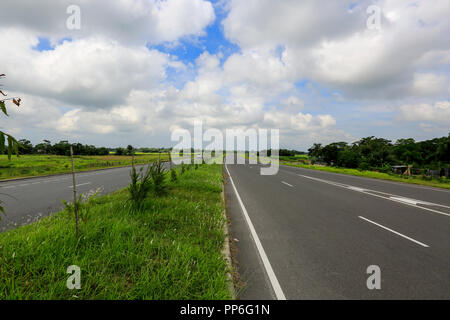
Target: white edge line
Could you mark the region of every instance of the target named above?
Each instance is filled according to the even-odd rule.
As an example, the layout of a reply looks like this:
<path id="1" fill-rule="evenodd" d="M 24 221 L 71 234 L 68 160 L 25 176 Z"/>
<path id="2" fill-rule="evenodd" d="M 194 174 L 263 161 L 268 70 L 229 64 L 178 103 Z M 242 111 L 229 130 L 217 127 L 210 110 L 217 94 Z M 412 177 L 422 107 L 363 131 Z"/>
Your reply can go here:
<path id="1" fill-rule="evenodd" d="M 357 216 L 360 218 L 366 221 L 376 225 L 382 228 L 400 236 L 411 241 L 424 247 L 429 247 L 429 246 L 423 243 L 411 238 L 393 230 L 377 223 L 366 218 L 361 216 Z"/>
<path id="2" fill-rule="evenodd" d="M 314 180 L 332 185 L 343 188 L 347 189 L 361 193 L 372 196 L 391 201 L 399 203 L 417 208 L 425 210 L 436 213 L 447 216 L 450 216 L 450 214 L 436 210 L 420 206 L 410 203 L 394 199 L 395 198 L 385 197 L 375 194 L 366 191 L 378 192 L 378 191 L 371 190 L 367 189 L 364 189 L 365 191 L 361 191 L 353 189 L 346 185 L 340 185 L 340 184 L 325 180 L 297 174 L 298 176 Z M 443 205 L 439 205 L 437 206 L 441 206 Z"/>
<path id="3" fill-rule="evenodd" d="M 76 187 L 80 186 L 87 185 L 91 184 L 91 182 L 89 182 L 87 183 L 77 184 Z M 69 188 L 73 188 L 73 186 L 69 186 Z"/>
<path id="4" fill-rule="evenodd" d="M 286 182 L 282 181 L 280 182 L 290 187 L 292 187 L 294 186 Z"/>
<path id="5" fill-rule="evenodd" d="M 386 183 L 398 185 L 406 185 L 409 187 L 434 191 L 450 193 L 450 190 L 441 188 L 415 184 L 398 181 L 386 180 L 384 179 L 370 178 L 348 174 L 332 172 L 316 170 L 317 171 L 340 176 L 347 176 L 347 177 L 359 179 L 364 180 L 377 180 L 381 182 Z M 311 169 L 292 166 L 286 165 L 281 165 L 287 168 L 291 168 L 303 170 L 314 170 L 316 169 Z"/>
<path id="6" fill-rule="evenodd" d="M 284 294 L 276 276 L 273 270 L 269 260 L 262 245 L 250 218 L 237 190 L 233 180 L 229 171 L 225 163 L 225 167 L 230 178 L 230 180 L 236 195 L 249 228 L 253 239 L 255 243 L 270 281 L 273 289 L 278 300 L 287 300 Z"/>

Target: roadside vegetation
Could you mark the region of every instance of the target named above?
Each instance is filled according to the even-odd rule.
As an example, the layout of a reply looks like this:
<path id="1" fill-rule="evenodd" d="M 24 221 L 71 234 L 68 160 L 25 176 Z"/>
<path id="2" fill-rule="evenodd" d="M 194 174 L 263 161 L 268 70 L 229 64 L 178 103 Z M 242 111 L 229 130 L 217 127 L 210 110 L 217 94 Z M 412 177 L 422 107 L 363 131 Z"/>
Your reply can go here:
<path id="1" fill-rule="evenodd" d="M 229 299 L 226 262 L 221 252 L 225 236 L 223 232 L 224 222 L 222 197 L 222 165 L 184 165 L 173 170 L 177 178 L 173 180 L 171 173 L 153 167 L 148 175 L 149 179 L 143 179 L 147 172 L 134 172 L 136 179 L 128 188 L 106 196 L 86 198 L 79 207 L 80 221 L 78 241 L 74 231 L 75 221 L 69 204 L 64 211 L 43 219 L 36 223 L 0 234 L 0 299 L 198 299 Z M 65 272 L 71 264 L 81 268 L 81 290 L 70 290 L 65 286 L 69 275 Z M 134 198 L 130 188 L 137 188 L 146 194 Z M 158 185 L 163 186 L 164 192 L 158 192 Z"/>
<path id="2" fill-rule="evenodd" d="M 450 179 L 442 178 L 428 178 L 420 176 L 411 176 L 403 175 L 392 173 L 386 173 L 367 170 L 363 170 L 344 168 L 328 166 L 318 165 L 314 165 L 302 164 L 301 162 L 281 161 L 280 160 L 280 164 L 290 166 L 316 170 L 336 173 L 353 175 L 358 176 L 370 178 L 394 181 L 398 182 L 402 182 L 421 185 L 441 188 L 450 189 Z"/>
<path id="3" fill-rule="evenodd" d="M 7 154 L 9 160 L 13 154 L 18 154 L 19 150 L 19 144 L 16 139 L 11 135 L 1 130 L 0 131 L 0 154 Z M 2 90 L 0 90 L 0 110 L 2 114 L 7 117 L 9 116 L 8 112 L 7 103 L 11 102 L 19 108 L 21 103 L 21 98 L 17 97 L 10 97 Z M 1 213 L 5 213 L 2 205 L 3 201 L 0 199 L 0 221 L 1 219 Z M 7 76 L 3 74 L 0 74 L 0 80 Z M 0 83 L 0 88 L 2 85 Z"/>
<path id="4" fill-rule="evenodd" d="M 449 136 L 425 141 L 417 142 L 412 139 L 399 139 L 394 143 L 385 139 L 373 137 L 367 137 L 350 145 L 345 142 L 337 142 L 326 145 L 316 144 L 308 150 L 308 156 L 298 155 L 280 156 L 280 164 L 318 170 L 394 181 L 403 182 L 450 189 L 450 133 Z"/>

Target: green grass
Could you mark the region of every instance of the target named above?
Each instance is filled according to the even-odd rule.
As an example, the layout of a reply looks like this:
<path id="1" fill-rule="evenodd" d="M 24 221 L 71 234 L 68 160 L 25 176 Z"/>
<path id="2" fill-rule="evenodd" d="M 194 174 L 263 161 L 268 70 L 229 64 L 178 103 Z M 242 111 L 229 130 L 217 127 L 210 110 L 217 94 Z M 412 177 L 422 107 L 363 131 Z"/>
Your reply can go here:
<path id="1" fill-rule="evenodd" d="M 91 200 L 82 216 L 79 242 L 75 237 L 75 225 L 73 215 L 66 211 L 55 214 L 36 223 L 0 234 L 0 299 L 230 299 L 226 275 L 228 268 L 221 252 L 225 236 L 223 232 L 224 222 L 222 197 L 222 169 L 220 165 L 205 165 L 196 170 L 188 170 L 174 183 L 169 182 L 169 191 L 167 195 L 158 198 L 153 195 L 146 200 L 143 211 L 132 213 L 127 201 L 128 195 L 125 190 Z M 81 267 L 81 290 L 68 290 L 65 283 L 70 275 L 65 271 L 70 264 Z"/>
<path id="2" fill-rule="evenodd" d="M 450 189 L 450 183 L 449 179 L 443 179 L 425 180 L 420 177 L 410 176 L 411 177 L 384 173 L 380 172 L 360 170 L 354 169 L 312 165 L 304 165 L 304 164 L 281 161 L 280 160 L 280 164 L 290 166 L 316 170 L 337 173 L 346 174 L 370 178 L 400 182 L 435 187 L 441 188 Z"/>
<path id="3" fill-rule="evenodd" d="M 71 162 L 70 157 L 65 156 L 47 155 L 23 155 L 19 157 L 12 157 L 9 162 L 7 155 L 0 155 L 0 180 L 25 177 L 41 176 L 46 175 L 65 173 L 71 172 Z M 108 155 L 106 156 L 75 156 L 74 162 L 76 171 L 83 171 L 114 167 L 127 166 L 131 165 L 132 160 L 132 156 L 120 156 Z M 159 156 L 156 152 L 153 154 L 141 154 L 135 156 L 135 163 L 146 163 L 157 160 Z M 164 161 L 168 160 L 168 154 L 161 154 L 161 159 Z"/>
<path id="4" fill-rule="evenodd" d="M 294 156 L 279 156 L 280 161 L 301 162 L 300 163 L 306 164 L 309 159 L 308 155 L 296 155 Z"/>

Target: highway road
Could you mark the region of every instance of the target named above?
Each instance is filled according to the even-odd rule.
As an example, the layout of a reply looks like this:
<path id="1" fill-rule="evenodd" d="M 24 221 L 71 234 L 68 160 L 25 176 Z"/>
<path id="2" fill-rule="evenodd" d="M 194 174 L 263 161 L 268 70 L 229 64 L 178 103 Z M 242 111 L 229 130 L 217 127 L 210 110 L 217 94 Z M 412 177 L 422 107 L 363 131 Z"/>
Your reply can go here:
<path id="1" fill-rule="evenodd" d="M 237 262 L 240 275 L 246 285 L 239 293 L 238 298 L 243 299 L 450 299 L 450 191 L 446 190 L 282 166 L 276 176 L 260 176 L 260 165 L 225 165 L 226 180 L 225 189 L 227 212 L 231 221 L 231 235 L 234 257 Z M 0 223 L 0 231 L 32 222 L 41 217 L 54 213 L 62 208 L 62 200 L 72 201 L 72 175 L 61 175 L 4 182 L 0 182 L 0 192 L 7 195 L 2 196 L 7 214 Z M 78 192 L 84 193 L 93 192 L 100 189 L 102 195 L 128 186 L 130 167 L 80 173 L 76 174 Z M 380 268 L 381 289 L 368 290 L 367 283 L 368 276 L 367 268 L 374 265 Z"/>
<path id="2" fill-rule="evenodd" d="M 260 176 L 260 165 L 241 165 L 226 165 L 225 172 L 227 178 L 225 190 L 232 243 L 241 279 L 247 284 L 238 294 L 239 299 L 450 299 L 450 191 L 446 190 L 297 168 L 282 166 L 276 176 Z M 379 267 L 380 289 L 368 289 L 367 279 L 375 273 L 368 266 Z"/>
<path id="3" fill-rule="evenodd" d="M 2 215 L 2 219 L 0 222 L 0 232 L 33 222 L 43 217 L 59 211 L 63 208 L 62 200 L 73 202 L 72 174 L 63 174 L 46 177 L 38 177 L 34 178 L 0 182 L 0 190 L 4 208 L 6 212 L 6 216 Z M 127 186 L 130 181 L 130 167 L 117 168 L 102 170 L 76 173 L 77 192 L 85 194 L 100 191 L 99 194 L 107 194 Z"/>

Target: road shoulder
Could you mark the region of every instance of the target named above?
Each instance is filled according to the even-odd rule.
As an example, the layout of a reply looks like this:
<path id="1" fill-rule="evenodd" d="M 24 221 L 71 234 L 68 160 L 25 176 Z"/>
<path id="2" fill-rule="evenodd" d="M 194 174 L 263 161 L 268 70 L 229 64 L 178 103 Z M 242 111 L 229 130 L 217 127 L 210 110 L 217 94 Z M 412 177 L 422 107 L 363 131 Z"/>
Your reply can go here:
<path id="1" fill-rule="evenodd" d="M 236 299 L 241 300 L 272 300 L 276 298 L 258 252 L 253 240 L 234 191 L 224 167 L 224 188 L 226 211 L 229 223 L 229 231 L 230 243 L 234 273 L 234 281 L 236 292 Z"/>

